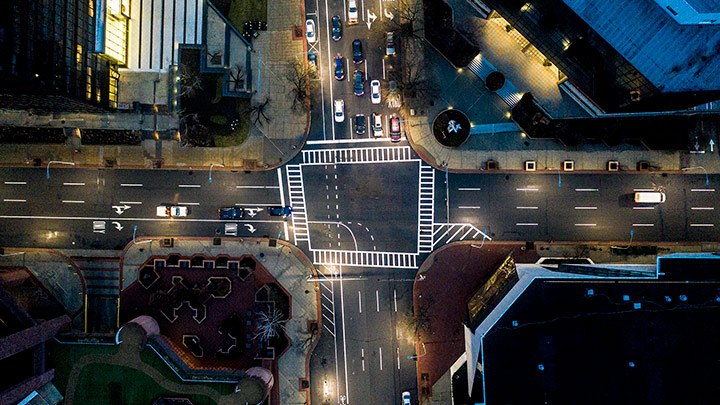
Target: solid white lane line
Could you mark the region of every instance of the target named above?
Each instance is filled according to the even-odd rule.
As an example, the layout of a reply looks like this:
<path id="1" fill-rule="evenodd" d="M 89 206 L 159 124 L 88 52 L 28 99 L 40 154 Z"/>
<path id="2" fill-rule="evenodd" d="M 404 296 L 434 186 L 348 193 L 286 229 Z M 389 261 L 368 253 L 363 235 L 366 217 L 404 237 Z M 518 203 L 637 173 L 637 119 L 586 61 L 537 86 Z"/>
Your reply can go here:
<path id="1" fill-rule="evenodd" d="M 714 224 L 711 224 L 702 223 L 698 224 L 690 224 L 691 227 L 714 227 Z"/>
<path id="2" fill-rule="evenodd" d="M 714 210 L 714 207 L 691 207 L 691 210 Z"/>
<path id="3" fill-rule="evenodd" d="M 460 191 L 481 191 L 481 188 L 468 188 L 462 187 L 457 189 Z"/>
<path id="4" fill-rule="evenodd" d="M 595 192 L 600 191 L 596 188 L 576 188 L 575 191 L 580 192 Z"/>
<path id="5" fill-rule="evenodd" d="M 458 206 L 458 209 L 479 209 L 482 207 L 478 206 Z"/>
<path id="6" fill-rule="evenodd" d="M 573 207 L 577 210 L 597 210 L 597 207 L 593 206 L 575 206 L 577 207 Z"/>
<path id="7" fill-rule="evenodd" d="M 5 199 L 2 201 L 7 202 L 20 202 L 24 203 L 27 201 L 24 199 Z"/>
<path id="8" fill-rule="evenodd" d="M 579 224 L 574 224 L 575 226 L 582 227 L 594 227 L 598 224 L 592 223 L 581 223 Z"/>
<path id="9" fill-rule="evenodd" d="M 713 189 L 709 189 L 705 188 L 707 189 L 691 189 L 692 192 L 713 192 L 715 191 L 714 187 Z"/>
<path id="10" fill-rule="evenodd" d="M 85 201 L 79 200 L 62 200 L 62 203 L 77 204 L 81 204 L 85 203 Z"/>
<path id="11" fill-rule="evenodd" d="M 634 210 L 653 210 L 656 208 L 653 206 L 649 206 L 645 207 L 642 206 L 638 207 L 633 207 Z"/>
<path id="12" fill-rule="evenodd" d="M 361 348 L 361 358 L 362 366 L 362 370 L 365 371 L 365 365 L 364 352 L 364 348 Z"/>
<path id="13" fill-rule="evenodd" d="M 7 185 L 24 185 L 28 184 L 26 182 L 16 181 L 5 181 L 4 184 Z"/>
<path id="14" fill-rule="evenodd" d="M 382 347 L 379 347 L 379 358 L 380 370 L 383 370 L 383 364 L 382 351 Z"/>
<path id="15" fill-rule="evenodd" d="M 237 184 L 236 189 L 278 189 L 281 187 L 279 186 L 244 186 L 238 185 Z"/>
<path id="16" fill-rule="evenodd" d="M 141 187 L 144 185 L 140 183 L 121 183 L 120 185 L 123 187 Z"/>
<path id="17" fill-rule="evenodd" d="M 85 186 L 85 183 L 83 182 L 66 182 L 62 184 L 65 186 Z"/>
<path id="18" fill-rule="evenodd" d="M 362 292 L 358 291 L 358 301 L 359 309 L 359 313 L 362 313 L 362 304 L 361 293 Z"/>
<path id="19" fill-rule="evenodd" d="M 200 204 L 201 203 L 189 202 L 179 202 L 178 205 L 182 205 L 195 206 L 199 206 Z"/>
<path id="20" fill-rule="evenodd" d="M 647 189 L 637 188 L 639 189 L 635 189 L 632 191 L 639 192 L 654 192 L 658 190 L 654 189 Z"/>
<path id="21" fill-rule="evenodd" d="M 516 188 L 516 191 L 539 191 L 539 188 L 527 187 L 523 188 Z"/>
<path id="22" fill-rule="evenodd" d="M 199 188 L 202 186 L 199 184 L 181 184 L 177 186 L 180 188 Z"/>
<path id="23" fill-rule="evenodd" d="M 378 313 L 379 311 L 379 290 L 376 290 L 376 307 Z"/>
<path id="24" fill-rule="evenodd" d="M 654 227 L 654 224 L 642 223 L 635 223 L 631 225 L 635 227 Z"/>
<path id="25" fill-rule="evenodd" d="M 538 223 L 516 223 L 516 226 L 538 226 Z"/>
<path id="26" fill-rule="evenodd" d="M 118 203 L 122 204 L 133 205 L 141 205 L 142 203 L 143 202 L 126 201 L 121 201 Z"/>
<path id="27" fill-rule="evenodd" d="M 400 358 L 399 347 L 396 348 L 397 365 L 398 370 L 400 370 Z"/>
<path id="28" fill-rule="evenodd" d="M 516 209 L 534 210 L 538 209 L 538 207 L 528 206 L 517 206 Z"/>
<path id="29" fill-rule="evenodd" d="M 76 216 L 55 216 L 33 215 L 0 215 L 0 219 L 16 219 L 39 220 L 80 220 L 113 221 L 119 219 L 116 217 L 98 217 Z M 205 219 L 199 218 L 195 219 L 191 218 L 178 218 L 156 217 L 146 218 L 137 217 L 131 218 L 121 218 L 126 221 L 155 222 L 171 223 L 174 222 L 197 222 L 216 223 L 227 222 L 227 220 L 217 219 Z M 265 220 L 242 220 L 243 223 L 277 224 L 279 221 Z"/>
<path id="30" fill-rule="evenodd" d="M 394 304 L 394 312 L 397 312 L 397 298 L 396 291 L 395 288 L 393 292 Z"/>

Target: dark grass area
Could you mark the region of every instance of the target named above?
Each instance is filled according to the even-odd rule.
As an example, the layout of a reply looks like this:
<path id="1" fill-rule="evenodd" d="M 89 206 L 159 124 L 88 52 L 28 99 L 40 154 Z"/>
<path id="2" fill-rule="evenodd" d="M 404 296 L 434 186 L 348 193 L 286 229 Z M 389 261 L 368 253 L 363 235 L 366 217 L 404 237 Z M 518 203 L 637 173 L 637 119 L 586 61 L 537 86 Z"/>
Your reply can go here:
<path id="1" fill-rule="evenodd" d="M 452 19 L 452 10 L 450 6 L 442 0 L 424 0 L 424 8 L 425 38 L 457 68 L 465 67 L 481 51 L 468 41 L 454 29 Z"/>
<path id="2" fill-rule="evenodd" d="M 39 128 L 17 127 L 10 127 L 4 126 L 0 128 L 0 143 L 36 144 L 56 144 L 65 143 L 66 137 L 62 128 Z"/>
<path id="3" fill-rule="evenodd" d="M 720 283 L 671 284 L 667 283 L 572 283 L 535 281 L 484 339 L 484 365 L 487 403 L 516 404 L 715 404 L 720 394 L 720 386 L 717 381 L 720 376 L 720 325 L 716 322 L 720 314 Z M 518 327 L 511 326 L 513 319 L 518 321 Z M 640 309 L 633 308 L 638 302 Z"/>

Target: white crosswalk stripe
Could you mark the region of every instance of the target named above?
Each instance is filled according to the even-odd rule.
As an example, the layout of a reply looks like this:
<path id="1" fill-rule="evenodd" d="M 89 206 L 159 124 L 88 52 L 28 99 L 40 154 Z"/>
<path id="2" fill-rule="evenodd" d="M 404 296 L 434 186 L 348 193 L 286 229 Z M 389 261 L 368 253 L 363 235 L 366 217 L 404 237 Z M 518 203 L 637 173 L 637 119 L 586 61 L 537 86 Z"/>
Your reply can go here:
<path id="1" fill-rule="evenodd" d="M 366 267 L 393 268 L 400 268 L 413 269 L 417 268 L 417 254 L 411 253 L 378 252 L 374 251 L 355 251 L 333 250 L 313 250 L 313 263 L 317 265 L 336 265 Z"/>
<path id="2" fill-rule="evenodd" d="M 331 164 L 365 163 L 386 162 L 415 161 L 419 160 L 413 156 L 412 151 L 408 145 L 403 147 L 379 147 L 357 148 L 329 149 L 307 150 L 302 151 L 304 164 L 312 165 Z"/>
<path id="3" fill-rule="evenodd" d="M 480 240 L 485 239 L 490 240 L 492 239 L 482 231 L 470 224 L 464 223 L 447 223 L 445 224 L 435 224 L 433 234 L 433 247 L 443 244 L 447 244 L 454 241 L 471 240 Z"/>
<path id="4" fill-rule="evenodd" d="M 433 249 L 433 232 L 434 210 L 434 193 L 435 171 L 433 167 L 420 164 L 419 177 L 419 204 L 418 249 L 419 253 L 430 253 Z"/>
<path id="5" fill-rule="evenodd" d="M 309 235 L 307 219 L 307 215 L 304 196 L 304 190 L 302 178 L 302 170 L 300 165 L 288 165 L 286 169 L 287 171 L 288 190 L 290 198 L 290 204 L 292 207 L 292 219 L 294 240 L 296 245 L 300 242 L 309 242 Z"/>

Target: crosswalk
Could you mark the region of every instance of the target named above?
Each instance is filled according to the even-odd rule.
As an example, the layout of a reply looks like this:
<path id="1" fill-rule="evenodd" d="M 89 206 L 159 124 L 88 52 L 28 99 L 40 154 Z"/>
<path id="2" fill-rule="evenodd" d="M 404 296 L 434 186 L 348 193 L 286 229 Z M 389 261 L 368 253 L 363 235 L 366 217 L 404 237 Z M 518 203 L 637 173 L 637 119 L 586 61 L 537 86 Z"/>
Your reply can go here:
<path id="1" fill-rule="evenodd" d="M 468 240 L 490 240 L 491 238 L 482 231 L 471 224 L 463 223 L 447 223 L 443 224 L 434 224 L 433 239 L 433 247 L 446 244 L 457 241 Z"/>
<path id="2" fill-rule="evenodd" d="M 289 165 L 286 167 L 287 173 L 288 191 L 293 212 L 291 217 L 292 219 L 294 240 L 296 245 L 300 242 L 309 242 L 309 232 L 307 220 L 307 214 L 304 195 L 304 190 L 302 178 L 302 170 L 300 165 Z"/>
<path id="3" fill-rule="evenodd" d="M 398 268 L 413 269 L 417 268 L 417 254 L 411 253 L 380 252 L 370 251 L 319 250 L 313 250 L 313 263 L 317 265 L 336 265 L 366 267 L 393 268 Z"/>
<path id="4" fill-rule="evenodd" d="M 419 182 L 419 204 L 418 249 L 419 253 L 428 253 L 432 251 L 433 247 L 433 232 L 434 210 L 434 193 L 435 171 L 433 167 L 424 165 L 420 165 Z"/>
<path id="5" fill-rule="evenodd" d="M 411 148 L 408 145 L 403 147 L 379 147 L 357 148 L 329 149 L 307 150 L 302 151 L 304 164 L 312 165 L 331 164 L 366 163 L 387 162 L 414 161 L 419 160 L 413 156 Z"/>

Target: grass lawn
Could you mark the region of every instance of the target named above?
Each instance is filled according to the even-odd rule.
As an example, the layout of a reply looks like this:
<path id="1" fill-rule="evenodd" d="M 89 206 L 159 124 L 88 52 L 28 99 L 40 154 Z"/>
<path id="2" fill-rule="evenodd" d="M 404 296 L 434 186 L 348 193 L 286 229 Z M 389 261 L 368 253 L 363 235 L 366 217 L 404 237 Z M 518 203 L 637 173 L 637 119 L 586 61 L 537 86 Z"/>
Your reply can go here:
<path id="1" fill-rule="evenodd" d="M 97 355 L 100 354 L 111 356 L 118 352 L 118 346 L 90 345 L 79 345 L 61 344 L 51 339 L 46 346 L 47 352 L 47 366 L 55 369 L 55 376 L 53 383 L 62 394 L 66 391 L 68 379 L 73 366 L 80 358 L 86 355 L 93 354 Z"/>
<path id="2" fill-rule="evenodd" d="M 267 0 L 232 0 L 230 7 L 228 18 L 238 30 L 242 31 L 244 22 L 252 20 L 257 20 L 267 22 Z"/>

